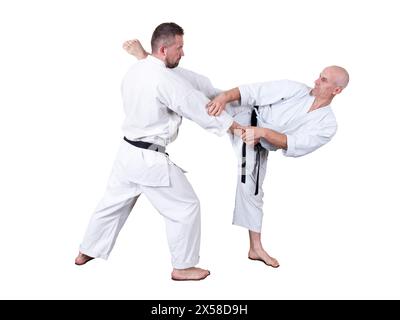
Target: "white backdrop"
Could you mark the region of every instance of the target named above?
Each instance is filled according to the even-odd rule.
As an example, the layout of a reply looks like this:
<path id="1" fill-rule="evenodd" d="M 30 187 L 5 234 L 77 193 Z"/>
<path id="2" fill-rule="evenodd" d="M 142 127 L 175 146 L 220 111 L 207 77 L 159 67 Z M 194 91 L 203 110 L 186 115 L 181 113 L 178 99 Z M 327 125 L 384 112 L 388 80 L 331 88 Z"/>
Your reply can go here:
<path id="1" fill-rule="evenodd" d="M 305 1 L 172 1 L 33 1 L 17 0 L 0 2 L 0 137 L 1 141 L 0 174 L 0 248 L 1 252 L 0 299 L 360 299 L 400 299 L 399 214 L 398 196 L 399 172 L 398 129 L 399 107 L 399 61 L 398 32 L 400 25 L 395 1 Z M 236 163 L 227 137 L 219 138 L 204 131 L 195 124 L 185 120 L 177 140 L 168 149 L 172 159 L 188 171 L 188 176 L 202 203 L 202 232 L 201 266 L 210 268 L 212 276 L 201 282 L 174 282 L 169 279 L 171 269 L 163 220 L 144 197 L 140 199 L 123 230 L 108 261 L 96 260 L 82 267 L 76 267 L 73 263 L 89 217 L 103 193 L 122 134 L 120 128 L 123 118 L 120 90 L 121 79 L 134 60 L 121 49 L 122 41 L 139 37 L 148 50 L 151 34 L 158 23 L 173 21 L 183 26 L 185 33 L 185 56 L 181 61 L 181 66 L 209 76 L 216 87 L 227 89 L 243 83 L 287 78 L 311 85 L 325 65 L 337 64 L 346 67 L 351 75 L 349 87 L 335 99 L 333 106 L 339 125 L 338 133 L 330 143 L 309 156 L 296 159 L 284 158 L 280 152 L 271 154 L 267 176 L 264 186 L 266 194 L 263 241 L 268 251 L 280 261 L 281 267 L 275 270 L 247 259 L 248 237 L 246 230 L 231 225 L 236 175 Z"/>

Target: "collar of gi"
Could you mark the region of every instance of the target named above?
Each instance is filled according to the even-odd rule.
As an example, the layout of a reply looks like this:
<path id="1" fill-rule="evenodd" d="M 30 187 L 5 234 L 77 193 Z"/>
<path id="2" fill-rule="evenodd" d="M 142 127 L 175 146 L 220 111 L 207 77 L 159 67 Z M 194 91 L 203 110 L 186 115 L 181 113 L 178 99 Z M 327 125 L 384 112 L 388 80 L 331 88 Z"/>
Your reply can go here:
<path id="1" fill-rule="evenodd" d="M 147 60 L 148 58 L 150 62 L 157 64 L 166 68 L 164 61 L 161 60 L 151 55 L 148 55 Z"/>

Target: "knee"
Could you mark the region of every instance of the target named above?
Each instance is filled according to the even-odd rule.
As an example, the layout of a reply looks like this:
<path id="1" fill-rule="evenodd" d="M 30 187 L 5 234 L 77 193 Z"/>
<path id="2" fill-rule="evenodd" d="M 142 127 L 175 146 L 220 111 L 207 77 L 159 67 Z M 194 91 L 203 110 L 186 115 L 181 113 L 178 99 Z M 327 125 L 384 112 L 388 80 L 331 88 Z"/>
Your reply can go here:
<path id="1" fill-rule="evenodd" d="M 246 181 L 246 183 L 240 183 L 242 184 L 238 187 L 239 191 L 237 195 L 238 196 L 243 199 L 243 201 L 252 203 L 256 206 L 262 206 L 263 204 L 263 199 L 264 193 L 262 188 L 259 184 L 258 193 L 257 195 L 255 195 L 256 190 L 256 186 L 254 183 L 250 183 Z"/>
<path id="2" fill-rule="evenodd" d="M 196 198 L 188 203 L 184 211 L 184 215 L 185 219 L 195 220 L 199 218 L 200 216 L 200 203 L 198 199 Z"/>
<path id="3" fill-rule="evenodd" d="M 200 213 L 200 202 L 198 198 L 194 199 L 191 203 L 189 207 L 190 207 L 190 211 L 194 213 Z"/>
<path id="4" fill-rule="evenodd" d="M 255 195 L 256 185 L 252 179 L 252 178 L 249 174 L 246 178 L 246 182 L 244 183 L 240 182 L 239 189 L 241 194 L 242 194 L 245 196 L 250 196 L 250 197 Z"/>

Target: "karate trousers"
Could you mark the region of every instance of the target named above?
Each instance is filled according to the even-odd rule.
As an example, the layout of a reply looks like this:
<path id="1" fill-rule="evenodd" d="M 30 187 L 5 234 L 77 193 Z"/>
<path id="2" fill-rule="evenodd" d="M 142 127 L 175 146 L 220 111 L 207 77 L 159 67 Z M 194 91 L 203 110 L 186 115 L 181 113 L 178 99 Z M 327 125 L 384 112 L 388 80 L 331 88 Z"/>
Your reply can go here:
<path id="1" fill-rule="evenodd" d="M 256 153 L 253 145 L 246 145 L 246 160 L 242 159 L 242 149 L 243 141 L 239 136 L 230 134 L 232 135 L 230 136 L 233 149 L 238 160 L 238 168 L 237 183 L 235 199 L 235 205 L 233 215 L 233 224 L 239 226 L 243 227 L 249 230 L 260 233 L 262 229 L 263 211 L 263 200 L 264 194 L 262 186 L 266 175 L 268 155 L 268 150 L 264 149 L 260 150 L 260 160 L 259 179 L 258 194 L 255 196 L 257 174 L 256 163 Z M 251 109 L 247 108 L 242 108 L 243 111 L 234 115 L 235 121 L 245 126 L 249 126 L 250 124 Z M 241 180 L 242 170 L 242 165 L 243 161 L 246 161 L 246 170 L 245 168 L 246 180 L 244 184 Z"/>
<path id="2" fill-rule="evenodd" d="M 118 235 L 136 202 L 138 198 L 142 193 L 148 198 L 150 202 L 165 219 L 167 238 L 171 255 L 172 267 L 182 269 L 195 266 L 199 261 L 200 237 L 201 230 L 200 211 L 199 201 L 191 185 L 181 169 L 168 160 L 169 180 L 169 186 L 148 186 L 132 182 L 128 179 L 129 173 L 125 171 L 124 160 L 117 156 L 105 193 L 92 216 L 80 248 L 81 252 L 91 257 L 107 259 L 114 246 Z M 130 149 L 134 147 L 129 145 Z"/>

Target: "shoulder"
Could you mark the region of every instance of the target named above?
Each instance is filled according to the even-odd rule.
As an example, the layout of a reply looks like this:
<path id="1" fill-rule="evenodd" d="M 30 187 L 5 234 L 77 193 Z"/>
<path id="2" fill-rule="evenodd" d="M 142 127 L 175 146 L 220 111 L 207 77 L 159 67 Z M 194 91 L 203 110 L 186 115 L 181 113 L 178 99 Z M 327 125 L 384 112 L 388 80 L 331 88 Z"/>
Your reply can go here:
<path id="1" fill-rule="evenodd" d="M 326 120 L 332 124 L 332 125 L 336 125 L 337 127 L 337 122 L 336 117 L 331 107 L 329 106 L 327 111 L 327 115 Z"/>
<path id="2" fill-rule="evenodd" d="M 156 86 L 159 91 L 170 96 L 181 96 L 189 94 L 193 89 L 192 85 L 186 80 L 174 72 L 173 69 L 163 68 L 165 69 L 161 69 L 157 72 L 156 81 Z"/>
<path id="3" fill-rule="evenodd" d="M 150 61 L 146 58 L 147 59 L 143 59 L 136 62 L 130 66 L 126 73 L 126 76 L 133 76 L 133 75 L 151 72 L 153 72 L 150 70 L 154 70 L 157 66 L 149 62 Z"/>
<path id="4" fill-rule="evenodd" d="M 301 93 L 309 92 L 310 88 L 308 87 L 304 84 L 299 82 L 286 79 L 280 79 L 282 80 L 277 80 L 269 81 L 261 83 L 250 84 L 249 86 L 259 86 L 270 89 L 282 90 L 286 92 Z"/>
<path id="5" fill-rule="evenodd" d="M 181 75 L 183 74 L 179 72 L 181 71 L 174 70 L 177 68 L 172 69 L 166 68 L 164 68 L 160 74 L 162 79 L 166 81 L 171 82 L 175 84 L 184 85 L 188 85 L 187 82 L 186 78 Z"/>
<path id="6" fill-rule="evenodd" d="M 176 67 L 176 68 L 171 69 L 175 74 L 183 76 L 191 76 L 196 73 L 194 73 L 194 72 L 184 68 L 180 67 Z"/>
<path id="7" fill-rule="evenodd" d="M 209 78 L 205 76 L 190 70 L 181 67 L 177 67 L 173 69 L 170 70 L 172 71 L 177 75 L 193 84 L 197 84 L 208 83 L 210 82 Z"/>
<path id="8" fill-rule="evenodd" d="M 281 85 L 294 92 L 295 93 L 299 94 L 303 94 L 307 93 L 308 94 L 311 89 L 306 85 L 303 83 L 291 80 L 285 79 L 281 80 L 280 81 Z"/>
<path id="9" fill-rule="evenodd" d="M 330 136 L 332 136 L 336 133 L 337 129 L 337 123 L 335 115 L 331 107 L 327 106 L 328 107 L 324 107 L 321 111 L 323 112 L 322 117 L 319 122 L 319 126 L 322 131 L 324 131 L 328 132 Z"/>

